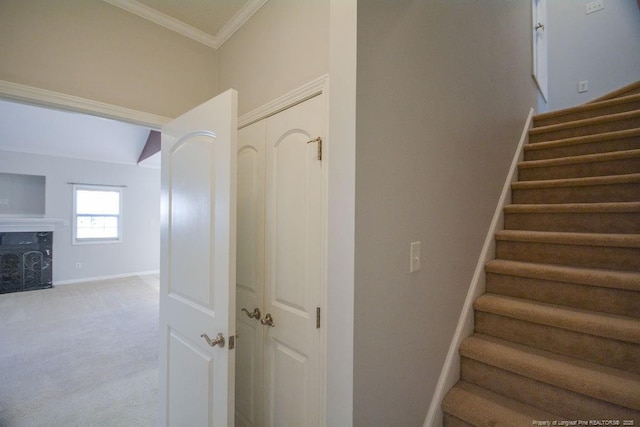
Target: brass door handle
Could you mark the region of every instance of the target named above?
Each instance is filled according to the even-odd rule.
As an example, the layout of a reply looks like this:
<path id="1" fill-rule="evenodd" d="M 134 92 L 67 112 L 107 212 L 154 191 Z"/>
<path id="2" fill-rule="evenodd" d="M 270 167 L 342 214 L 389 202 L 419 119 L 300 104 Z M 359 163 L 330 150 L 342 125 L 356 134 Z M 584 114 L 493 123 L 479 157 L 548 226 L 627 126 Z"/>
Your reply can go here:
<path id="1" fill-rule="evenodd" d="M 256 307 L 253 312 L 249 312 L 246 308 L 242 308 L 241 312 L 242 311 L 245 312 L 249 318 L 251 318 L 260 319 L 261 315 L 260 309 Z"/>
<path id="2" fill-rule="evenodd" d="M 225 339 L 222 333 L 218 333 L 216 338 L 213 339 L 213 340 L 209 338 L 207 334 L 202 334 L 201 337 L 203 337 L 211 347 L 215 347 L 217 345 L 221 347 L 224 347 L 225 343 Z"/>
<path id="3" fill-rule="evenodd" d="M 273 319 L 270 313 L 267 313 L 264 318 L 260 320 L 260 323 L 263 325 L 271 327 L 275 327 L 275 322 L 274 324 Z"/>

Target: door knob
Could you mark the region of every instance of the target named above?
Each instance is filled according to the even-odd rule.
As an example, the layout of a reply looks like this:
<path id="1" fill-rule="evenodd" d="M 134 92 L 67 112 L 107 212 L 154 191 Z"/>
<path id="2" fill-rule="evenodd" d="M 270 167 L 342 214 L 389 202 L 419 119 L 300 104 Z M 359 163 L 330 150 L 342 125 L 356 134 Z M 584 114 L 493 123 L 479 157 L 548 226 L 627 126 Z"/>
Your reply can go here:
<path id="1" fill-rule="evenodd" d="M 256 307 L 253 312 L 249 312 L 246 308 L 242 308 L 241 312 L 242 311 L 245 312 L 249 318 L 251 318 L 260 319 L 261 315 L 260 309 Z"/>
<path id="2" fill-rule="evenodd" d="M 542 23 L 538 23 L 535 28 L 535 30 L 544 30 L 545 27 L 544 26 Z"/>
<path id="3" fill-rule="evenodd" d="M 274 324 L 273 319 L 270 313 L 267 313 L 264 318 L 260 320 L 260 322 L 261 324 L 266 326 L 275 327 L 275 322 Z"/>
<path id="4" fill-rule="evenodd" d="M 213 340 L 209 338 L 207 334 L 202 334 L 201 337 L 203 337 L 211 347 L 215 347 L 217 345 L 221 347 L 224 347 L 225 343 L 225 339 L 222 333 L 218 333 L 216 338 L 213 339 Z"/>

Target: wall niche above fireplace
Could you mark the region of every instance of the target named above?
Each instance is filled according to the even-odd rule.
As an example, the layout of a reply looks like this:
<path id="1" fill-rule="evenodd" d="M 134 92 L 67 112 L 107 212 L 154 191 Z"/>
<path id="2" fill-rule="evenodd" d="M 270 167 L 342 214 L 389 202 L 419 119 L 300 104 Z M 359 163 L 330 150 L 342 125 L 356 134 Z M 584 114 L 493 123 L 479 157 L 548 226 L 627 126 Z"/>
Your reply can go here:
<path id="1" fill-rule="evenodd" d="M 46 176 L 6 173 L 0 173 L 0 216 L 27 217 L 43 217 L 45 213 L 46 189 Z"/>

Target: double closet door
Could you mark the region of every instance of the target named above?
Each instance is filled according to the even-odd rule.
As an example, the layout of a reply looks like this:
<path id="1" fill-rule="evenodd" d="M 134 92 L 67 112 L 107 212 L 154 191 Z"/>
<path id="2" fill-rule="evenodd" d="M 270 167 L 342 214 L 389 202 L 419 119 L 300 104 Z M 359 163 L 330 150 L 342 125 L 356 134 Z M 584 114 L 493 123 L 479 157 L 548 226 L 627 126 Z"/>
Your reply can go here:
<path id="1" fill-rule="evenodd" d="M 323 170 L 319 138 L 324 135 L 324 97 L 319 95 L 270 117 L 240 129 L 238 133 L 237 228 L 237 251 L 236 322 L 238 335 L 236 351 L 236 426 L 318 426 L 321 400 L 320 326 L 317 316 L 320 311 L 324 237 Z"/>

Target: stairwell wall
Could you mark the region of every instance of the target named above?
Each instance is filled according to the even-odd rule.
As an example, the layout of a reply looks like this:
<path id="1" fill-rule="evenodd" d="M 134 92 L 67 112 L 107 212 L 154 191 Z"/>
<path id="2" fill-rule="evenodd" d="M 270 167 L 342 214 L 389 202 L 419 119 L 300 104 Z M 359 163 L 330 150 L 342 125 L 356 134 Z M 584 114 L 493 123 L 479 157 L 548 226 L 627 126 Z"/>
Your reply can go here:
<path id="1" fill-rule="evenodd" d="M 358 44 L 357 69 L 355 302 L 354 351 L 354 425 L 422 425 L 460 314 L 475 266 L 528 111 L 536 102 L 536 89 L 531 77 L 530 3 L 499 0 L 490 2 L 386 0 L 370 0 L 358 3 Z M 422 241 L 422 269 L 409 274 L 409 250 L 411 241 Z"/>
<path id="2" fill-rule="evenodd" d="M 548 32 L 549 95 L 548 112 L 575 106 L 587 102 L 640 79 L 640 10 L 636 3 L 626 0 L 607 0 L 603 1 L 604 9 L 587 15 L 585 11 L 585 2 L 558 0 L 548 0 L 547 6 Z M 578 93 L 578 82 L 588 80 L 589 92 Z"/>

